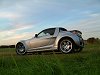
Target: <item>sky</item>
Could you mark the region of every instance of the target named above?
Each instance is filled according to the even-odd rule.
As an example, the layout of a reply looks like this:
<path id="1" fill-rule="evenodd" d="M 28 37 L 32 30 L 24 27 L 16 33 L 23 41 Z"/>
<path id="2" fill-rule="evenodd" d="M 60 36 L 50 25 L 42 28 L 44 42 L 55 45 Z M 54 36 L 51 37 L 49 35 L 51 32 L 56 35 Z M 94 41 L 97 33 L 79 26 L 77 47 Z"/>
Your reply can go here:
<path id="1" fill-rule="evenodd" d="M 75 29 L 80 30 L 83 34 L 83 38 L 85 39 L 89 39 L 87 38 L 93 37 L 100 38 L 100 0 L 0 0 L 0 45 L 10 45 L 15 44 L 20 40 L 24 39 L 28 39 L 32 37 L 37 33 L 44 29 L 54 27 L 63 27 L 67 29 L 67 30 L 71 30 Z"/>

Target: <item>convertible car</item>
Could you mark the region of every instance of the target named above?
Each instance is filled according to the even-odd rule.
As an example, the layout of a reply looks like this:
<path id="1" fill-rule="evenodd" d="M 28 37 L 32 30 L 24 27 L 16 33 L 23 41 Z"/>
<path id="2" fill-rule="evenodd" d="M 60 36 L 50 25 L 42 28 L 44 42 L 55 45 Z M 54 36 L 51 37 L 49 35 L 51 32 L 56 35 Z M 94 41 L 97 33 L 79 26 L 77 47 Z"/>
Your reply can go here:
<path id="1" fill-rule="evenodd" d="M 49 51 L 55 50 L 57 51 L 61 51 L 63 53 L 67 53 L 65 54 L 73 52 L 79 52 L 83 49 L 84 45 L 84 42 L 82 36 L 82 32 L 78 30 L 74 30 L 68 31 L 64 28 L 60 27 L 55 27 L 57 28 L 49 28 L 41 31 L 40 33 L 36 34 L 35 35 L 35 36 L 30 39 L 26 40 L 22 40 L 17 43 L 16 46 L 16 53 L 20 55 L 23 55 L 29 52 L 34 52 Z"/>

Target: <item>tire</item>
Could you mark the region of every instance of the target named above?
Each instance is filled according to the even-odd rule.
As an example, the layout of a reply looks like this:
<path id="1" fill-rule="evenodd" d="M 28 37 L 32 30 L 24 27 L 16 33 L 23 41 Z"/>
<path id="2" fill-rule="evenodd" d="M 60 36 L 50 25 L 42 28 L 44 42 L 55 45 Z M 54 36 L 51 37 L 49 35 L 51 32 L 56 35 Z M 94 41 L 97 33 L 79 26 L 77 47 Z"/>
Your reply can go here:
<path id="1" fill-rule="evenodd" d="M 81 47 L 77 48 L 73 51 L 76 53 L 81 52 L 83 50 L 84 46 L 84 40 L 81 45 L 83 46 Z"/>
<path id="2" fill-rule="evenodd" d="M 25 55 L 26 53 L 25 47 L 22 43 L 18 43 L 16 46 L 16 53 L 19 55 Z"/>
<path id="3" fill-rule="evenodd" d="M 71 39 L 65 38 L 66 39 L 62 39 L 60 42 L 58 47 L 60 47 L 58 49 L 62 52 L 68 54 L 66 53 L 70 53 L 73 52 L 74 48 L 74 43 Z"/>
<path id="4" fill-rule="evenodd" d="M 81 47 L 79 48 L 74 50 L 75 53 L 81 52 L 83 48 Z"/>

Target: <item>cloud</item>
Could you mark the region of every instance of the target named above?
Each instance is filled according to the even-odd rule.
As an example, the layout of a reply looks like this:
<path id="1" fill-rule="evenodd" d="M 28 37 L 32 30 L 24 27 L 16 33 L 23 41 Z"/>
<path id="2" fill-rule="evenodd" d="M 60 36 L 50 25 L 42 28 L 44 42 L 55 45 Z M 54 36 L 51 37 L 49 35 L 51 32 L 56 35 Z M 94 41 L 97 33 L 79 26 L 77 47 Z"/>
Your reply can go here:
<path id="1" fill-rule="evenodd" d="M 95 17 L 100 16 L 100 13 L 92 13 L 88 16 Z"/>
<path id="2" fill-rule="evenodd" d="M 32 35 L 30 34 L 31 33 L 25 30 L 28 30 L 34 27 L 35 26 L 29 25 L 22 25 L 18 24 L 20 25 L 14 25 L 14 27 L 13 28 L 8 30 L 4 30 L 0 31 L 0 41 L 5 40 L 10 40 L 8 41 L 15 39 L 17 39 L 13 41 L 17 42 L 16 41 L 16 40 L 21 39 L 23 38 L 23 39 Z M 10 43 L 12 43 L 11 41 Z M 23 31 L 25 32 L 22 32 Z"/>
<path id="3" fill-rule="evenodd" d="M 0 18 L 12 19 L 19 18 L 21 16 L 19 14 L 11 12 L 0 12 Z"/>
<path id="4" fill-rule="evenodd" d="M 100 38 L 100 15 L 99 14 L 93 15 L 95 14 L 90 14 L 95 16 L 92 16 L 89 18 L 81 20 L 76 23 L 74 23 L 67 25 L 66 29 L 67 28 L 70 30 L 77 29 L 81 31 L 82 31 L 84 39 L 86 39 L 90 37 L 96 37 Z M 97 17 L 97 15 L 98 15 L 98 16 Z"/>
<path id="5" fill-rule="evenodd" d="M 24 30 L 29 29 L 35 26 L 33 24 L 29 24 L 19 23 L 14 23 L 16 24 L 11 24 L 5 29 L 0 31 L 1 32 L 9 32 L 10 31 L 15 32 Z"/>
<path id="6" fill-rule="evenodd" d="M 4 39 L 0 40 L 0 45 L 10 45 L 14 44 L 14 45 L 19 41 L 22 39 L 22 40 L 25 39 L 32 38 L 34 36 L 31 36 L 35 33 L 25 32 L 27 33 L 15 34 L 11 35 L 13 36 L 7 37 Z"/>
<path id="7" fill-rule="evenodd" d="M 100 16 L 100 13 L 97 12 L 92 10 L 86 10 L 88 11 L 83 11 L 82 14 L 83 15 L 90 17 L 93 17 L 91 18 L 96 17 Z"/>
<path id="8" fill-rule="evenodd" d="M 32 37 L 34 33 L 35 32 L 30 32 L 26 31 L 26 32 L 24 31 L 28 29 L 28 31 L 31 27 L 32 28 L 34 27 L 31 25 L 22 25 L 24 26 L 20 25 L 16 25 L 14 29 L 6 30 L 0 32 L 0 45 L 14 44 L 15 44 L 22 39 L 27 39 Z M 20 32 L 23 31 L 25 32 Z M 18 32 L 19 32 L 19 33 L 18 34 Z"/>

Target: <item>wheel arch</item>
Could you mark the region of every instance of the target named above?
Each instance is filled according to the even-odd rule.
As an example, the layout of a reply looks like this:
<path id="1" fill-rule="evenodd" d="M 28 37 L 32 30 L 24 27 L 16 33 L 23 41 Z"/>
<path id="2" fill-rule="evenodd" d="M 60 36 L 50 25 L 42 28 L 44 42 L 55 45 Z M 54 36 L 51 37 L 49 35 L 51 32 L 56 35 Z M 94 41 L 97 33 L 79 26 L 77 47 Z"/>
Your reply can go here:
<path id="1" fill-rule="evenodd" d="M 58 49 L 59 49 L 59 45 L 61 41 L 65 39 L 69 39 L 75 44 L 74 40 L 70 37 L 66 36 L 61 38 L 60 38 L 57 45 L 58 45 Z"/>
<path id="2" fill-rule="evenodd" d="M 16 48 L 18 44 L 23 44 L 25 47 L 26 52 L 28 49 L 28 47 L 26 43 L 24 42 L 26 41 L 21 41 L 17 43 L 16 46 Z"/>
<path id="3" fill-rule="evenodd" d="M 16 49 L 18 44 L 23 44 L 24 46 L 24 43 L 22 42 L 18 42 L 16 45 Z"/>

